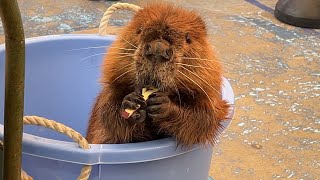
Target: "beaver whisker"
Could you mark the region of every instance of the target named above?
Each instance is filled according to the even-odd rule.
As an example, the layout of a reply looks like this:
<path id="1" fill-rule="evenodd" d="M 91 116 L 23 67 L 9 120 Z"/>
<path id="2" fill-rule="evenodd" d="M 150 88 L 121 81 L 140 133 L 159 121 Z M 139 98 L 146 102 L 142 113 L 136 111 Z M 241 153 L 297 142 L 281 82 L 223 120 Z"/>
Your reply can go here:
<path id="1" fill-rule="evenodd" d="M 193 65 L 181 63 L 174 63 L 182 66 L 187 66 L 191 67 L 200 68 L 212 70 L 216 72 L 219 72 L 217 70 L 209 67 L 200 66 L 196 65 Z"/>
<path id="2" fill-rule="evenodd" d="M 221 63 L 228 65 L 234 66 L 238 66 L 236 64 L 224 62 L 218 60 L 210 59 L 197 58 L 185 57 L 181 57 L 181 59 L 197 60 L 210 61 Z"/>
<path id="3" fill-rule="evenodd" d="M 184 56 L 180 58 L 185 59 L 198 60 L 211 61 L 217 62 L 221 62 L 219 60 L 209 59 L 194 57 L 186 57 Z"/>
<path id="4" fill-rule="evenodd" d="M 110 83 L 109 85 L 116 81 L 120 78 L 124 76 L 125 75 L 130 72 L 135 71 L 135 68 L 133 68 L 123 73 L 116 78 L 111 82 Z"/>
<path id="5" fill-rule="evenodd" d="M 131 63 L 119 69 L 116 69 L 119 71 L 131 65 L 135 64 L 135 62 Z M 87 68 L 89 69 L 101 67 L 103 65 L 97 65 L 99 66 L 94 66 Z"/>
<path id="6" fill-rule="evenodd" d="M 173 79 L 171 79 L 171 83 L 172 82 L 176 92 L 177 92 L 177 93 L 179 100 L 180 108 L 182 103 L 181 102 L 181 97 L 177 86 Z"/>
<path id="7" fill-rule="evenodd" d="M 134 54 L 132 53 L 121 53 L 116 52 L 112 53 L 99 53 L 91 55 L 81 59 L 80 61 L 82 61 L 91 57 L 99 56 L 99 55 L 114 54 L 125 55 L 129 55 L 134 56 Z"/>
<path id="8" fill-rule="evenodd" d="M 182 82 L 179 78 L 175 78 L 189 91 L 190 92 L 192 92 L 192 90 L 188 87 L 187 86 L 184 82 L 183 84 L 183 80 Z"/>
<path id="9" fill-rule="evenodd" d="M 114 47 L 104 46 L 91 46 L 89 47 L 81 48 L 66 50 L 69 51 L 74 51 L 81 50 L 96 49 L 106 48 L 111 49 L 118 49 L 131 51 L 135 51 L 137 49 L 133 49 L 121 48 Z"/>
<path id="10" fill-rule="evenodd" d="M 135 55 L 133 54 L 127 54 L 129 55 L 118 56 L 117 58 L 119 59 L 120 58 L 129 57 L 133 57 Z"/>
<path id="11" fill-rule="evenodd" d="M 135 62 L 131 63 L 130 63 L 124 66 L 119 69 L 117 69 L 117 71 L 121 71 L 122 69 L 126 69 L 125 68 L 135 64 Z"/>
<path id="12" fill-rule="evenodd" d="M 96 53 L 98 54 L 94 54 L 81 59 L 79 60 L 82 61 L 89 58 L 101 55 L 104 55 L 108 53 Z"/>
<path id="13" fill-rule="evenodd" d="M 135 51 L 137 49 L 132 49 L 124 48 L 110 47 L 110 49 L 118 49 L 122 50 Z"/>
<path id="14" fill-rule="evenodd" d="M 192 74 L 197 77 L 205 83 L 220 95 L 221 95 L 221 93 L 206 81 L 198 75 L 190 70 L 182 66 L 181 67 L 186 70 Z"/>
<path id="15" fill-rule="evenodd" d="M 215 108 L 213 105 L 212 101 L 208 94 L 207 93 L 198 83 L 188 76 L 179 70 L 177 70 L 177 71 L 188 79 L 201 89 L 205 94 L 210 102 L 212 108 Z"/>
<path id="16" fill-rule="evenodd" d="M 136 49 L 119 48 L 117 47 L 101 46 L 90 46 L 88 47 L 82 48 L 72 49 L 66 50 L 69 51 L 77 51 L 81 50 L 96 49 L 106 48 L 111 49 L 118 49 L 131 51 L 135 51 Z"/>
<path id="17" fill-rule="evenodd" d="M 133 68 L 123 73 L 116 78 L 111 82 L 110 83 L 109 85 L 116 81 L 125 75 L 130 72 L 135 71 L 135 68 Z"/>
<path id="18" fill-rule="evenodd" d="M 107 53 L 109 54 L 113 54 L 126 55 L 135 55 L 132 53 Z"/>
<path id="19" fill-rule="evenodd" d="M 138 47 L 134 45 L 127 40 L 120 36 L 118 36 L 129 44 L 137 49 L 138 49 Z"/>
<path id="20" fill-rule="evenodd" d="M 71 49 L 67 51 L 73 51 L 82 50 L 93 49 L 106 48 L 109 46 L 90 46 L 92 47 L 87 47 L 83 48 Z"/>

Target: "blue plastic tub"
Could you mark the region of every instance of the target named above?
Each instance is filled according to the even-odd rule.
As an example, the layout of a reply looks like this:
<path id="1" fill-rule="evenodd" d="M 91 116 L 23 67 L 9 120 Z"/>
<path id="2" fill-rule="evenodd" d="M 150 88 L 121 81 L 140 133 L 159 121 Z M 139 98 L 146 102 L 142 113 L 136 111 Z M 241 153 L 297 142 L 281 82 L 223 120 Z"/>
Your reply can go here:
<path id="1" fill-rule="evenodd" d="M 83 165 L 87 164 L 94 165 L 89 179 L 127 180 L 207 180 L 213 148 L 207 148 L 196 146 L 187 150 L 176 149 L 176 142 L 171 138 L 141 143 L 123 144 L 117 144 L 91 145 L 91 149 L 86 151 L 80 148 L 68 138 L 51 130 L 36 126 L 24 126 L 23 143 L 23 169 L 36 180 L 72 180 L 77 178 Z M 25 97 L 25 115 L 35 115 L 53 119 L 66 125 L 85 135 L 89 114 L 95 98 L 100 88 L 98 81 L 100 74 L 100 64 L 105 51 L 113 40 L 114 36 L 101 37 L 96 35 L 57 35 L 26 39 L 26 74 Z M 4 68 L 5 60 L 4 45 L 0 45 L 0 52 L 0 138 L 3 138 L 4 80 Z M 234 95 L 230 85 L 226 79 L 223 93 L 223 97 L 234 105 Z M 97 48 L 85 49 L 76 51 L 71 49 L 90 47 L 94 46 L 106 46 L 106 48 Z M 227 120 L 223 126 L 228 127 L 231 120 Z M 229 117 L 232 119 L 234 111 L 232 110 Z"/>

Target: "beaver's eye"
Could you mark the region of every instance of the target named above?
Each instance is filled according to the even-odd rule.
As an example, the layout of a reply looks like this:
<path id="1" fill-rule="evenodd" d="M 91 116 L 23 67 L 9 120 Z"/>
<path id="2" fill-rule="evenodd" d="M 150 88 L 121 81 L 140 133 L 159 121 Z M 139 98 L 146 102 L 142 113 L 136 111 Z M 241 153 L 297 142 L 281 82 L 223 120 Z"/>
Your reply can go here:
<path id="1" fill-rule="evenodd" d="M 139 30 L 138 28 L 136 33 L 139 34 L 142 32 L 142 27 L 139 28 Z"/>
<path id="2" fill-rule="evenodd" d="M 188 32 L 186 35 L 186 41 L 189 45 L 191 42 L 191 38 Z"/>

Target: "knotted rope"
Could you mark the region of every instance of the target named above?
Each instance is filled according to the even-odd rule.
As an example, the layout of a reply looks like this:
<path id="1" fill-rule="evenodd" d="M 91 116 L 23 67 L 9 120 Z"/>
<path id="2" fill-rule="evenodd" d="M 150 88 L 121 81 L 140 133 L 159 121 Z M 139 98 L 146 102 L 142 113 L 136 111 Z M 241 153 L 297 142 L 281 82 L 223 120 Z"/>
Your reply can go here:
<path id="1" fill-rule="evenodd" d="M 71 138 L 75 142 L 82 148 L 85 149 L 89 149 L 90 147 L 86 139 L 79 133 L 71 128 L 64 125 L 53 120 L 50 120 L 43 117 L 35 116 L 24 116 L 23 119 L 23 123 L 26 125 L 35 125 L 45 127 L 56 131 L 66 135 Z M 99 29 L 99 35 L 106 35 L 107 33 L 107 28 L 109 20 L 113 12 L 117 10 L 129 10 L 135 12 L 136 12 L 143 8 L 136 5 L 131 4 L 127 3 L 116 3 L 109 7 L 105 13 L 104 14 L 100 22 Z M 84 165 L 79 176 L 78 176 L 77 180 L 86 180 L 89 178 L 91 171 L 92 167 L 89 165 Z M 21 170 L 21 179 L 24 180 L 33 180 L 33 178 L 27 174 L 24 170 Z M 0 149 L 1 147 L 1 140 L 0 142 Z"/>

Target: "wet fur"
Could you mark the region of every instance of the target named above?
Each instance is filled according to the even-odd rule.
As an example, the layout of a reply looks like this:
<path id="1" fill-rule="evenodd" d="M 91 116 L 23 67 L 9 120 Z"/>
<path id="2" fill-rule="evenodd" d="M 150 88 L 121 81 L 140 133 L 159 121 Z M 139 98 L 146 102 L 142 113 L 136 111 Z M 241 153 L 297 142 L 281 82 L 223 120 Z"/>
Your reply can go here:
<path id="1" fill-rule="evenodd" d="M 103 88 L 97 98 L 90 119 L 86 138 L 91 144 L 118 143 L 128 143 L 153 140 L 167 136 L 174 136 L 179 143 L 187 146 L 199 143 L 201 144 L 214 143 L 217 137 L 219 128 L 221 128 L 220 122 L 226 118 L 229 106 L 221 99 L 222 71 L 220 63 L 216 58 L 207 38 L 206 26 L 203 20 L 194 12 L 188 11 L 170 4 L 150 4 L 135 14 L 132 21 L 124 28 L 117 39 L 109 49 L 103 63 L 101 82 Z M 166 103 L 160 104 L 161 116 L 148 117 L 142 122 L 126 120 L 121 117 L 122 104 L 126 96 L 147 84 L 151 84 L 161 89 L 160 96 L 167 100 Z M 173 56 L 170 61 L 153 68 L 143 56 L 143 47 L 153 38 L 163 38 L 171 44 L 174 50 Z M 182 63 L 206 68 L 186 66 L 175 63 Z M 185 59 L 181 57 L 209 59 L 205 60 Z M 134 52 L 134 56 L 119 54 Z M 125 50 L 119 48 L 136 49 L 135 51 Z M 182 75 L 181 72 L 187 76 Z"/>

